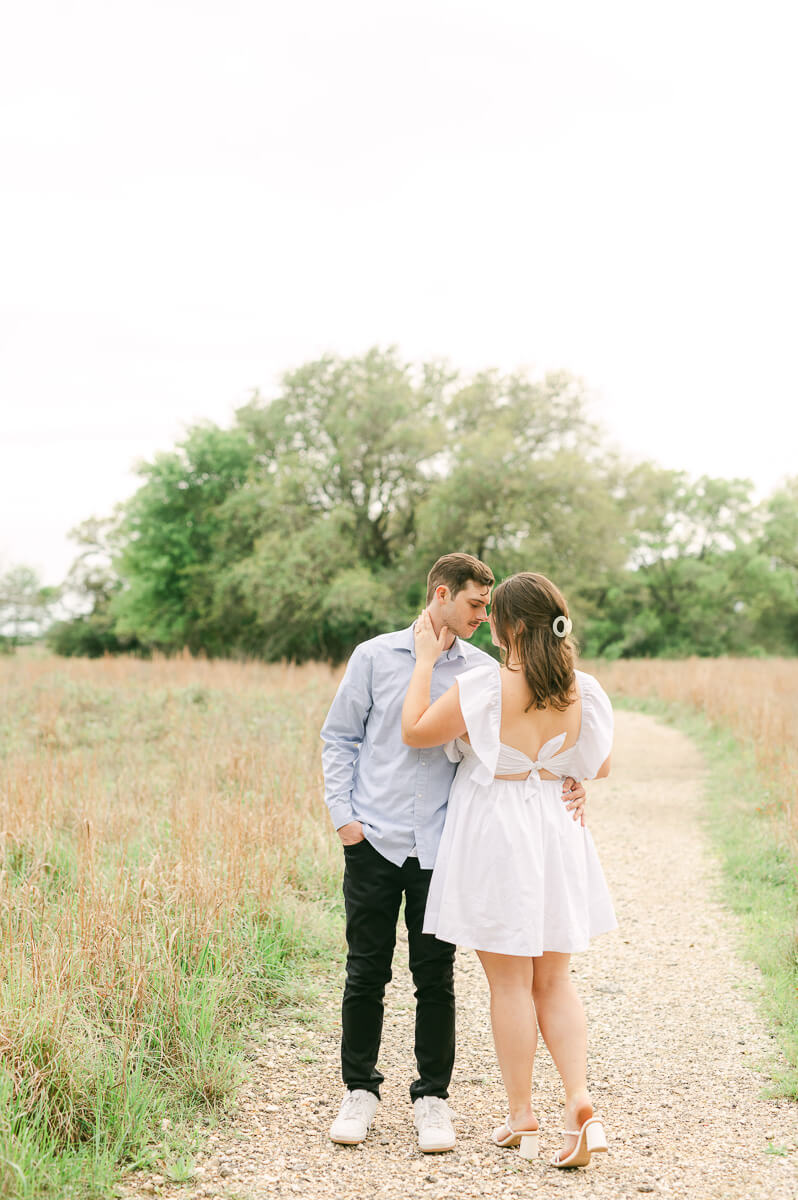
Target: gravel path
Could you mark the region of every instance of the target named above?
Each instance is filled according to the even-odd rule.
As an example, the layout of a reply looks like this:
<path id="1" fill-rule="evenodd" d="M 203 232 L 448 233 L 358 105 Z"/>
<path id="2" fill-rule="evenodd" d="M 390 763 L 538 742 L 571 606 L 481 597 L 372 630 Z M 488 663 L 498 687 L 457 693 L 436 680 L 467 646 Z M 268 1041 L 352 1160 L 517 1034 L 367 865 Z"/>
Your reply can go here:
<path id="1" fill-rule="evenodd" d="M 413 1005 L 404 944 L 400 942 L 394 980 L 388 990 L 381 1066 L 387 1078 L 375 1125 L 363 1147 L 335 1147 L 326 1135 L 341 1096 L 337 1029 L 340 980 L 336 973 L 322 989 L 320 1022 L 314 1027 L 284 1024 L 262 1032 L 238 1111 L 210 1139 L 191 1181 L 178 1188 L 151 1176 L 129 1180 L 124 1195 L 250 1200 L 278 1195 L 313 1198 L 522 1197 L 540 1193 L 619 1199 L 658 1193 L 692 1200 L 790 1200 L 798 1196 L 798 1105 L 761 1096 L 766 1080 L 758 1070 L 778 1053 L 752 1002 L 758 973 L 737 954 L 735 920 L 716 901 L 717 868 L 708 853 L 699 822 L 703 765 L 697 751 L 683 735 L 641 714 L 619 712 L 613 774 L 608 782 L 591 785 L 590 822 L 615 902 L 620 928 L 574 959 L 574 971 L 588 1014 L 591 1089 L 606 1126 L 611 1150 L 580 1171 L 558 1171 L 546 1165 L 558 1144 L 563 1111 L 558 1079 L 544 1047 L 538 1053 L 534 1099 L 541 1122 L 542 1159 L 531 1163 L 487 1143 L 487 1133 L 506 1111 L 490 1035 L 486 986 L 475 954 L 460 952 L 457 963 L 458 1051 L 450 1102 L 456 1113 L 457 1147 L 451 1154 L 422 1156 L 416 1149 L 407 1085 L 412 1078 Z"/>

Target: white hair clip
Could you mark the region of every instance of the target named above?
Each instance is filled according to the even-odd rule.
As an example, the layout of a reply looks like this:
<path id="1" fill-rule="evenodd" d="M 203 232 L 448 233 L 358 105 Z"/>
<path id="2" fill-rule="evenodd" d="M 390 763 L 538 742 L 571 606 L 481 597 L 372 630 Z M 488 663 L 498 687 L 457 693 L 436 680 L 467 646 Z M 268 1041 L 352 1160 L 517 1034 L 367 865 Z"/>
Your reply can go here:
<path id="1" fill-rule="evenodd" d="M 552 628 L 555 634 L 561 638 L 571 633 L 572 629 L 572 624 L 571 619 L 560 614 L 553 622 Z"/>

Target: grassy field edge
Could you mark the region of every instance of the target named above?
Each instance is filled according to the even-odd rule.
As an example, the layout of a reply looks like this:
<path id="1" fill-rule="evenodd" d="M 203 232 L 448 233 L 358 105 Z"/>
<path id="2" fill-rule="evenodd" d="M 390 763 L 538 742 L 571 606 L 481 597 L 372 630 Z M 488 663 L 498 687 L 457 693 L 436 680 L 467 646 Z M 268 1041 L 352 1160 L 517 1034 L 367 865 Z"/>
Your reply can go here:
<path id="1" fill-rule="evenodd" d="M 339 917 L 331 897 L 317 896 L 313 902 L 286 891 L 278 900 L 268 924 L 245 912 L 239 913 L 240 937 L 236 978 L 212 959 L 181 965 L 179 1024 L 182 1032 L 176 1056 L 184 1069 L 154 1070 L 145 1053 L 129 1068 L 124 1100 L 114 1098 L 120 1068 L 112 1045 L 97 1046 L 91 1072 L 86 1061 L 72 1063 L 72 1074 L 82 1073 L 87 1112 L 93 1113 L 94 1136 L 67 1144 L 53 1132 L 57 1119 L 74 1107 L 77 1082 L 69 1076 L 43 1089 L 33 1112 L 24 1079 L 15 1080 L 7 1062 L 0 1066 L 0 1195 L 29 1200 L 39 1197 L 104 1197 L 117 1194 L 117 1184 L 132 1171 L 156 1172 L 171 1183 L 191 1180 L 194 1156 L 216 1124 L 235 1108 L 239 1091 L 249 1068 L 249 1049 L 263 1027 L 287 1017 L 313 1022 L 316 1012 L 316 983 L 329 963 L 341 956 Z M 49 1064 L 42 1049 L 31 1044 L 29 1054 L 39 1061 L 42 1076 Z M 30 1039 L 43 1038 L 43 1020 L 33 1020 Z"/>
<path id="2" fill-rule="evenodd" d="M 742 743 L 728 730 L 687 705 L 652 699 L 615 695 L 612 700 L 617 708 L 647 713 L 681 730 L 698 746 L 708 766 L 702 822 L 712 848 L 722 867 L 722 900 L 740 919 L 741 950 L 762 972 L 758 1002 L 788 1064 L 774 1062 L 761 1065 L 770 1078 L 770 1093 L 798 1100 L 798 874 L 790 846 L 780 834 L 778 816 L 783 798 L 776 796 L 755 761 L 753 748 Z"/>
<path id="3" fill-rule="evenodd" d="M 0 970 L 0 1197 L 94 1200 L 116 1194 L 121 1178 L 139 1169 L 184 1183 L 192 1177 L 192 1161 L 210 1129 L 233 1112 L 258 1045 L 258 1027 L 284 1018 L 312 1021 L 318 979 L 342 954 L 339 884 L 340 851 L 322 819 L 318 731 L 336 680 L 328 667 L 313 665 L 299 670 L 183 658 L 169 662 L 13 660 L 0 662 L 0 934 L 5 949 Z"/>

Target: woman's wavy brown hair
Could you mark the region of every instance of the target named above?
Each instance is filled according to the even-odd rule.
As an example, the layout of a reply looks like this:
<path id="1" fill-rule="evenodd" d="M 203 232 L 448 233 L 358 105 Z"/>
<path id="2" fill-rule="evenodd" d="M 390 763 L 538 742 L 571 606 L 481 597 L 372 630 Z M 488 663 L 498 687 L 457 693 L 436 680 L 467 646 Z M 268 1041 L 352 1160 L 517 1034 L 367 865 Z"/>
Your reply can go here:
<path id="1" fill-rule="evenodd" d="M 558 588 L 545 576 L 530 572 L 521 572 L 501 581 L 493 594 L 491 610 L 496 633 L 505 661 L 511 649 L 516 652 L 527 681 L 532 698 L 525 710 L 550 707 L 563 712 L 573 702 L 575 685 L 574 665 L 575 647 L 569 636 L 558 637 L 553 630 L 553 623 L 558 616 L 569 616 L 567 603 Z"/>

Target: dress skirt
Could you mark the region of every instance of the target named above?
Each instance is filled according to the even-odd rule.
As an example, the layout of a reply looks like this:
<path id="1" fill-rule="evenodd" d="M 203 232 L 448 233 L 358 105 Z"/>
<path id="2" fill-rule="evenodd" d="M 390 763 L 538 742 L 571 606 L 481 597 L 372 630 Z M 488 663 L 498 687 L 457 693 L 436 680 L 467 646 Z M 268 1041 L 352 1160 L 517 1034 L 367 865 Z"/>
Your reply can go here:
<path id="1" fill-rule="evenodd" d="M 444 830 L 430 885 L 423 930 L 462 947 L 513 955 L 538 957 L 545 951 L 572 953 L 586 949 L 591 938 L 618 927 L 612 902 L 590 831 L 574 820 L 562 800 L 562 780 L 541 780 L 535 771 L 527 780 L 494 780 L 489 784 L 478 784 L 462 764 L 452 785 Z"/>

